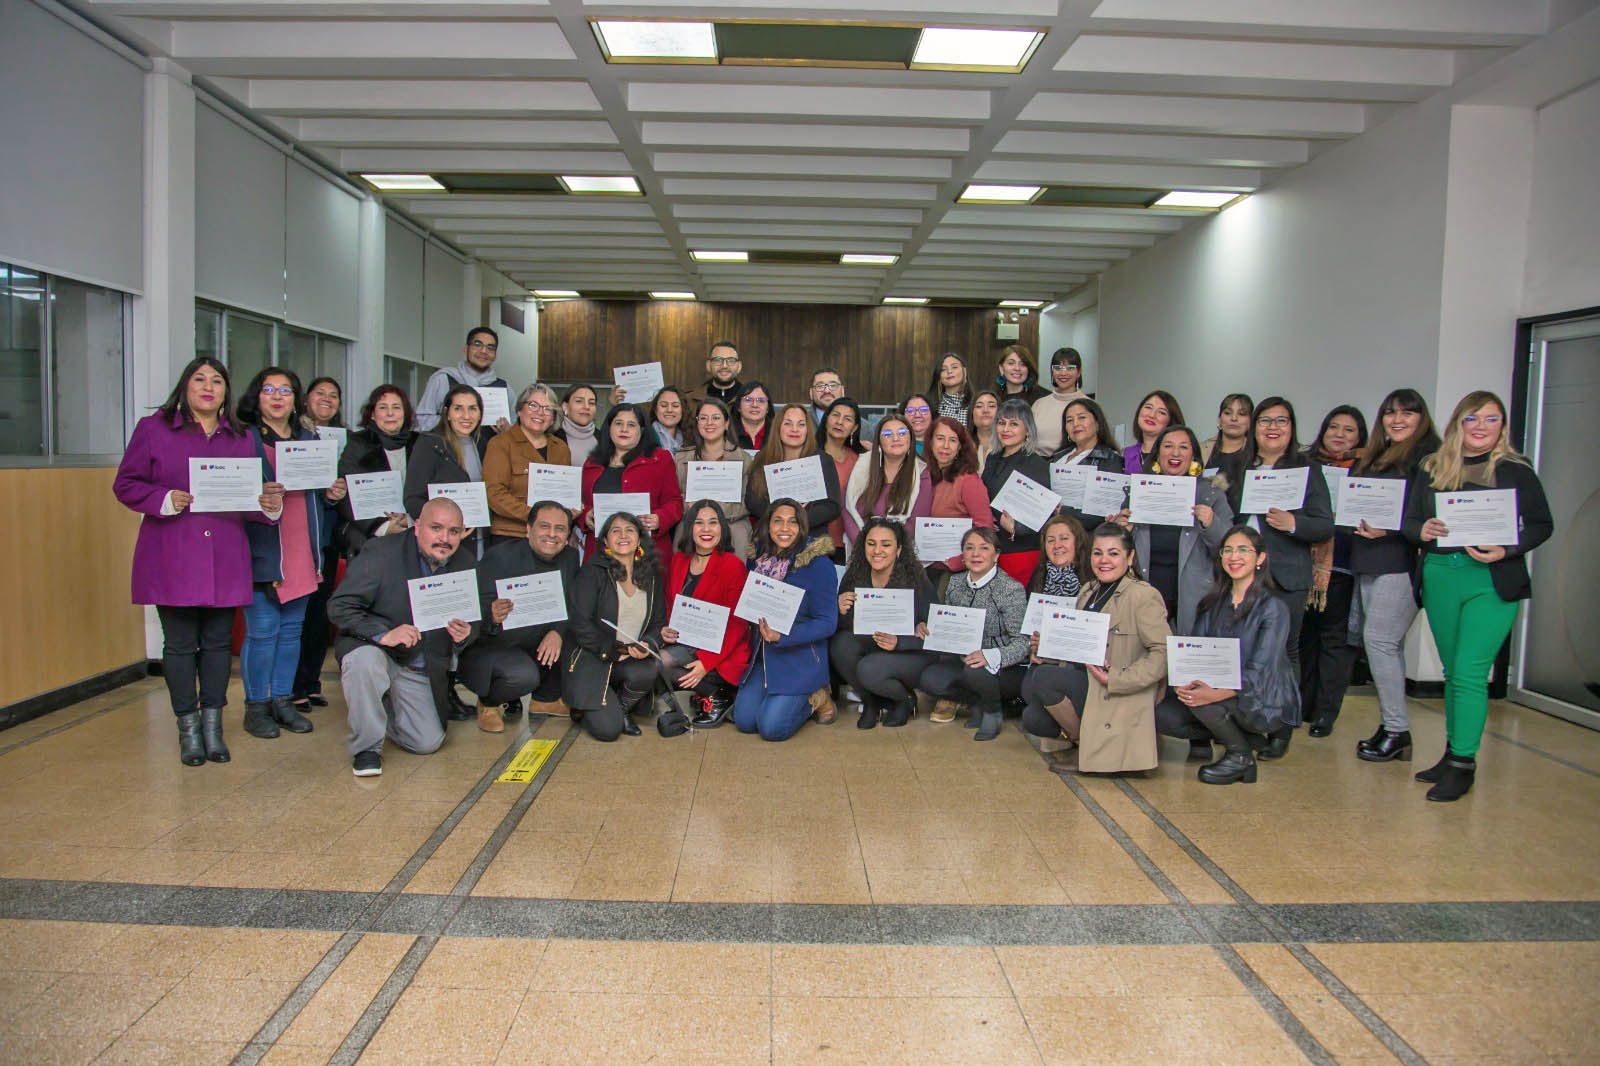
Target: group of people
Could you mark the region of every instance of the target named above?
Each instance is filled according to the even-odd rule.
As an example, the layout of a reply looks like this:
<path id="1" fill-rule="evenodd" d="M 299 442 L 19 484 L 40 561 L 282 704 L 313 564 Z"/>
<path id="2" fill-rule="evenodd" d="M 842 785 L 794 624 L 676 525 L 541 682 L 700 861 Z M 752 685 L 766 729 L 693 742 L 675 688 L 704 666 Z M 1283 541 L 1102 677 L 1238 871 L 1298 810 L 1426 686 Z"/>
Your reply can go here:
<path id="1" fill-rule="evenodd" d="M 414 753 L 436 751 L 452 719 L 494 733 L 519 714 L 572 715 L 598 741 L 638 734 L 646 716 L 664 737 L 725 722 L 774 742 L 835 718 L 848 691 L 861 729 L 906 725 L 926 695 L 934 723 L 964 717 L 979 741 L 995 739 L 1012 713 L 1063 773 L 1141 772 L 1157 766 L 1158 734 L 1187 739 L 1202 782 L 1256 781 L 1258 761 L 1284 757 L 1298 724 L 1316 738 L 1331 734 L 1362 649 L 1378 693 L 1382 724 L 1357 746 L 1364 761 L 1411 760 L 1402 642 L 1423 605 L 1446 671 L 1446 753 L 1418 776 L 1432 800 L 1456 800 L 1473 786 L 1491 667 L 1531 586 L 1524 557 L 1553 532 L 1539 477 L 1509 441 L 1506 405 L 1490 392 L 1470 392 L 1438 430 L 1420 393 L 1399 388 L 1384 398 L 1371 428 L 1358 408 L 1336 406 L 1303 447 L 1293 405 L 1283 397 L 1226 396 L 1204 442 L 1169 392 L 1154 390 L 1133 411 L 1131 443 L 1119 445 L 1099 404 L 1082 390 L 1082 359 L 1069 347 L 1051 355 L 1046 389 L 1026 348 L 1004 349 L 990 386 L 977 388 L 960 354 L 940 356 L 928 387 L 870 425 L 833 367 L 813 373 L 807 402 L 777 405 L 761 381 L 743 380 L 737 347 L 715 344 L 697 389 L 663 388 L 642 404 L 613 388 L 605 416 L 592 386 L 511 388 L 493 372 L 498 337 L 482 326 L 469 333 L 461 362 L 432 376 L 416 406 L 398 385 L 379 385 L 344 429 L 338 383 L 269 366 L 235 395 L 224 366 L 203 356 L 187 366 L 164 405 L 136 426 L 115 482 L 118 499 L 144 516 L 133 564 L 134 602 L 156 605 L 165 635 L 163 660 L 185 765 L 229 759 L 222 727 L 234 610 L 244 608 L 244 730 L 261 739 L 310 729 L 331 634 L 349 714 L 349 750 L 356 775 L 379 774 L 384 739 Z M 1088 508 L 1066 492 L 1037 529 L 994 502 L 1018 479 L 1054 492 L 1071 469 L 1195 479 L 1188 523 L 1135 521 L 1131 506 Z M 1438 495 L 1514 488 L 1516 542 L 1446 548 Z M 1029 605 L 1045 601 L 1110 616 L 1102 662 L 1046 658 Z M 191 459 L 259 458 L 264 488 L 250 511 L 192 510 Z M 1345 476 L 1404 481 L 1403 519 L 1393 529 L 1336 525 L 1331 493 Z M 1167 639 L 1178 635 L 1238 640 L 1238 688 L 1169 677 Z M 331 487 L 288 491 L 275 479 L 277 445 L 334 434 L 345 442 Z M 413 621 L 413 583 L 472 570 L 481 610 L 424 632 Z M 1243 492 L 1254 471 L 1306 470 L 1300 505 L 1245 514 Z M 403 507 L 357 519 L 345 479 L 388 471 L 403 474 Z M 508 581 L 553 574 L 565 603 L 534 624 L 507 623 L 526 605 L 500 593 Z M 879 590 L 908 592 L 911 617 L 894 632 L 857 632 L 856 611 Z M 981 610 L 981 636 L 967 652 L 929 649 L 943 616 Z M 528 492 L 531 468 L 579 466 L 577 497 L 560 501 Z M 689 493 L 700 463 L 737 464 L 740 492 Z M 445 487 L 481 482 L 491 520 L 472 529 Z M 919 519 L 955 519 L 964 533 L 920 557 Z M 792 605 L 784 618 L 739 609 L 750 585 Z M 686 643 L 683 611 L 709 611 L 722 636 Z M 508 417 L 484 424 L 489 390 L 504 390 Z M 801 494 L 787 472 L 803 466 L 813 474 Z"/>

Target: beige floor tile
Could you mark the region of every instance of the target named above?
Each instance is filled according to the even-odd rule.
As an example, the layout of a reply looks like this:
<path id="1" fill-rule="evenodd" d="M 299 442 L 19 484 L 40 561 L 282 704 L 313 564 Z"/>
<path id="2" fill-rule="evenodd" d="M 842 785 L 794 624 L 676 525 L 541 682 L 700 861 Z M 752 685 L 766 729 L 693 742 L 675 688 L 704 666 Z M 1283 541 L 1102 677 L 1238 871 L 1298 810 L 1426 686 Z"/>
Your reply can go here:
<path id="1" fill-rule="evenodd" d="M 915 946 L 889 946 L 881 949 L 890 974 L 889 993 L 896 997 L 1009 997 L 1013 994 L 992 947 Z"/>
<path id="2" fill-rule="evenodd" d="M 358 1061 L 369 1064 L 398 1063 L 435 1063 L 443 1066 L 493 1062 L 515 1018 L 524 994 L 520 992 L 498 992 L 480 989 L 440 988 L 411 988 L 402 995 Z"/>
<path id="3" fill-rule="evenodd" d="M 289 980 L 251 980 L 229 979 L 192 974 L 171 988 L 163 999 L 142 1016 L 127 1033 L 131 1038 L 140 1040 L 221 1041 L 244 1042 L 250 1038 L 293 990 L 297 982 Z"/>
<path id="4" fill-rule="evenodd" d="M 888 997 L 894 995 L 885 949 L 876 946 L 777 944 L 772 947 L 772 991 L 775 996 L 849 998 Z"/>
<path id="5" fill-rule="evenodd" d="M 315 993 L 283 1034 L 280 1042 L 314 1047 L 337 1046 L 343 1041 L 388 979 L 414 938 L 395 935 L 368 935 L 362 939 Z"/>
<path id="6" fill-rule="evenodd" d="M 221 932 L 217 949 L 191 971 L 192 975 L 203 978 L 281 980 L 300 981 L 339 938 L 337 933 L 325 932 L 239 929 Z"/>
<path id="7" fill-rule="evenodd" d="M 337 1050 L 339 1045 L 307 1045 L 291 1044 L 280 1041 L 271 1048 L 261 1060 L 259 1066 L 325 1066 Z"/>
<path id="8" fill-rule="evenodd" d="M 703 997 L 729 996 L 746 997 L 768 995 L 772 984 L 773 948 L 765 944 L 723 944 L 660 942 L 643 946 L 650 966 L 650 988 L 669 994 L 676 990 L 688 995 Z"/>
<path id="9" fill-rule="evenodd" d="M 1245 994 L 1246 990 L 1214 950 L 1204 946 L 1131 946 L 1110 949 L 1111 958 L 1127 984 L 1131 994 L 1137 996 L 1232 996 Z"/>
<path id="10" fill-rule="evenodd" d="M 231 1061 L 243 1047 L 243 1043 L 208 1041 L 177 1041 L 134 1039 L 125 1037 L 111 1044 L 95 1062 L 97 1066 L 224 1066 Z M 320 1062 L 327 1062 L 326 1055 Z"/>
<path id="11" fill-rule="evenodd" d="M 82 1066 L 100 1060 L 101 1053 L 114 1041 L 111 1034 L 79 1035 L 64 1034 L 45 1037 L 26 1035 L 0 1030 L 0 1047 L 9 1051 L 14 1048 L 21 1061 L 33 1066 Z"/>
<path id="12" fill-rule="evenodd" d="M 484 988 L 510 992 L 527 988 L 544 955 L 546 942 L 541 940 L 445 937 L 437 942 L 411 982 L 416 987 Z"/>
<path id="13" fill-rule="evenodd" d="M 854 997 L 840 999 L 780 997 L 773 1002 L 772 1035 L 772 1061 L 775 1066 L 853 1066 L 870 1063 L 876 1066 L 910 1066 L 894 1000 Z"/>
<path id="14" fill-rule="evenodd" d="M 868 865 L 867 877 L 873 902 L 881 904 L 961 904 L 974 902 L 959 871 L 947 868 L 880 866 Z"/>
<path id="15" fill-rule="evenodd" d="M 584 994 L 528 995 L 496 1061 L 509 1066 L 534 1063 L 558 1066 L 625 1066 L 648 1063 L 652 1066 L 753 1066 L 771 1062 L 772 1003 L 765 997 L 703 997 L 691 995 L 632 995 L 619 992 L 612 994 Z"/>
<path id="16" fill-rule="evenodd" d="M 1492 996 L 1428 995 L 1404 995 L 1382 994 L 1362 997 L 1375 1012 L 1425 1058 L 1431 1061 L 1449 1056 L 1483 1057 L 1502 1062 L 1526 1061 L 1545 1056 L 1525 1035 L 1508 1025 L 1494 1008 Z"/>
<path id="17" fill-rule="evenodd" d="M 895 1002 L 909 1061 L 920 1064 L 962 1066 L 977 1062 L 1002 1066 L 1035 1066 L 1042 1061 L 1015 1000 L 1008 998 L 928 998 L 899 998 Z"/>
<path id="18" fill-rule="evenodd" d="M 65 975 L 6 1018 L 6 1028 L 26 1040 L 44 1042 L 65 1038 L 89 1038 L 103 1035 L 114 1036 L 131 1026 L 177 984 L 179 978 L 171 977 L 74 973 Z"/>
<path id="19" fill-rule="evenodd" d="M 95 964 L 107 947 L 131 927 L 119 924 L 13 920 L 4 918 L 0 923 L 0 970 L 7 971 L 37 969 L 68 971 Z"/>

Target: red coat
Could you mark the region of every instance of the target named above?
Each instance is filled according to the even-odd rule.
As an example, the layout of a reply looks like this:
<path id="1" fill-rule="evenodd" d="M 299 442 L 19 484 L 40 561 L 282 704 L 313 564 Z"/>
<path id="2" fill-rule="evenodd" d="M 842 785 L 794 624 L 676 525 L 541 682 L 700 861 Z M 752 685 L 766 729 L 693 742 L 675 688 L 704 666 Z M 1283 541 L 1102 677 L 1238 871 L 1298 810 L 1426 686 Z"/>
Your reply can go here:
<path id="1" fill-rule="evenodd" d="M 733 608 L 741 595 L 747 574 L 747 566 L 731 552 L 718 551 L 712 554 L 694 592 L 693 599 Z M 698 660 L 710 671 L 715 671 L 731 684 L 739 684 L 749 664 L 749 623 L 730 614 L 721 652 L 697 651 Z M 670 625 L 670 605 L 674 597 L 681 594 L 688 575 L 691 556 L 681 553 L 673 553 L 667 573 L 666 592 Z"/>
<path id="2" fill-rule="evenodd" d="M 623 468 L 621 492 L 649 493 L 651 511 L 660 521 L 653 538 L 658 556 L 664 562 L 671 557 L 670 531 L 681 519 L 685 507 L 673 455 L 669 450 L 659 448 L 647 457 L 636 458 Z M 578 521 L 585 526 L 593 511 L 594 486 L 605 469 L 591 458 L 582 468 L 582 507 Z M 591 536 L 585 539 L 585 560 L 595 553 L 598 538 Z"/>

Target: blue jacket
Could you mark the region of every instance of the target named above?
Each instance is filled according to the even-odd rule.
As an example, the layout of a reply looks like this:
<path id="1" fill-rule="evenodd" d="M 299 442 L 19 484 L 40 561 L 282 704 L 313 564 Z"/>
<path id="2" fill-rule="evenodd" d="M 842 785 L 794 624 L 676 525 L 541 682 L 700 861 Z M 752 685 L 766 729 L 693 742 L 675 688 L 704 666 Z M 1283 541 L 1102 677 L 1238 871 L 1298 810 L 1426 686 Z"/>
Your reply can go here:
<path id="1" fill-rule="evenodd" d="M 255 584 L 282 581 L 283 571 L 279 523 L 269 524 L 253 522 L 245 524 L 250 547 L 252 579 Z M 300 490 L 305 498 L 311 557 L 320 573 L 323 563 L 323 525 L 327 520 L 325 494 L 320 490 Z M 264 483 L 274 480 L 274 474 L 267 460 L 267 446 L 259 426 L 248 426 L 248 434 L 262 463 Z M 318 440 L 315 433 L 295 423 L 293 441 Z"/>
<path id="2" fill-rule="evenodd" d="M 758 627 L 750 629 L 757 646 L 745 682 L 760 671 L 765 692 L 772 694 L 808 694 L 829 684 L 828 643 L 837 627 L 837 571 L 830 557 L 835 545 L 826 534 L 810 538 L 798 549 L 784 582 L 804 589 L 804 598 L 791 631 L 772 644 L 761 640 Z"/>

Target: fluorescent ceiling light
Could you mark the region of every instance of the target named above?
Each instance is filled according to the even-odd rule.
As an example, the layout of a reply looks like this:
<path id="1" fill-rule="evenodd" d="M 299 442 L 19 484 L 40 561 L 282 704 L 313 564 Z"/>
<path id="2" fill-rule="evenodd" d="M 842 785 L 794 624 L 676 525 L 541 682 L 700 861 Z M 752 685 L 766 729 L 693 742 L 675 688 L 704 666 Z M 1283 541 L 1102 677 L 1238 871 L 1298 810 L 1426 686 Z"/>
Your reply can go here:
<path id="1" fill-rule="evenodd" d="M 571 176 L 563 175 L 558 178 L 570 193 L 614 193 L 639 195 L 641 191 L 635 179 L 630 176 Z"/>
<path id="2" fill-rule="evenodd" d="M 648 295 L 653 299 L 662 300 L 692 300 L 696 299 L 695 293 L 684 291 L 649 291 Z"/>
<path id="3" fill-rule="evenodd" d="M 1153 207 L 1184 208 L 1218 208 L 1246 194 L 1235 192 L 1220 192 L 1181 190 L 1173 190 L 1154 202 Z"/>
<path id="4" fill-rule="evenodd" d="M 1019 69 L 1025 62 L 1043 34 L 1033 30 L 927 27 L 922 30 L 912 60 L 912 66 L 976 67 Z"/>
<path id="5" fill-rule="evenodd" d="M 1042 307 L 1047 301 L 1041 300 L 1008 299 L 999 302 L 998 306 L 1002 308 L 1025 308 L 1036 309 Z"/>
<path id="6" fill-rule="evenodd" d="M 897 262 L 899 256 L 887 254 L 859 254 L 852 253 L 840 255 L 839 262 L 844 265 L 892 265 Z"/>
<path id="7" fill-rule="evenodd" d="M 577 290 L 534 289 L 532 291 L 535 296 L 547 299 L 570 298 L 577 298 L 581 295 Z"/>
<path id="8" fill-rule="evenodd" d="M 1018 203 L 1027 203 L 1040 193 L 1042 186 L 1032 185 L 969 184 L 957 200 L 961 202 Z"/>
<path id="9" fill-rule="evenodd" d="M 748 262 L 749 253 L 745 251 L 699 250 L 692 250 L 691 255 L 694 260 L 704 262 Z"/>
<path id="10" fill-rule="evenodd" d="M 929 303 L 929 298 L 925 297 L 889 296 L 883 299 L 883 304 L 910 305 L 920 305 Z"/>
<path id="11" fill-rule="evenodd" d="M 714 28 L 712 22 L 605 20 L 596 19 L 593 26 L 608 57 L 615 59 L 690 59 L 715 60 L 718 54 Z"/>
<path id="12" fill-rule="evenodd" d="M 445 191 L 445 187 L 428 174 L 382 174 L 364 173 L 359 175 L 367 183 L 382 191 Z"/>

